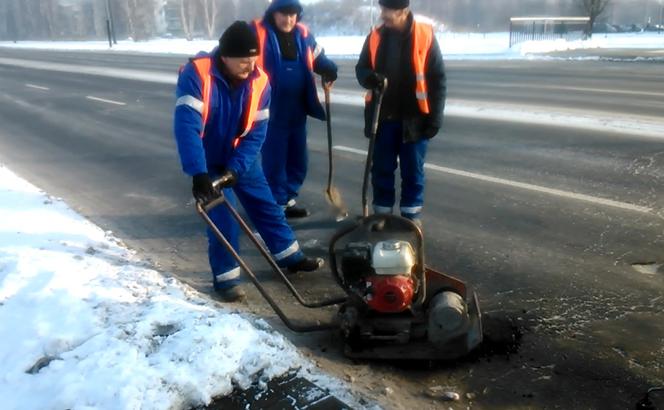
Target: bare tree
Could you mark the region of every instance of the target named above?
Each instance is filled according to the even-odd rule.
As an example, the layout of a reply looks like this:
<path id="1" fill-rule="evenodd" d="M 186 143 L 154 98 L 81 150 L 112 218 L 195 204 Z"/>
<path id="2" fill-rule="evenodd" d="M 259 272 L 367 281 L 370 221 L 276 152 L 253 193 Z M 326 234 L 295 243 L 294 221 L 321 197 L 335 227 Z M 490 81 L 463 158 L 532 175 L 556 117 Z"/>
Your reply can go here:
<path id="1" fill-rule="evenodd" d="M 180 16 L 182 28 L 186 38 L 189 42 L 193 40 L 195 23 L 196 19 L 196 5 L 194 0 L 180 0 Z"/>
<path id="2" fill-rule="evenodd" d="M 202 5 L 203 17 L 205 25 L 205 29 L 208 39 L 212 39 L 215 35 L 216 25 L 219 7 L 218 8 L 219 4 L 218 0 L 201 0 Z"/>
<path id="3" fill-rule="evenodd" d="M 56 30 L 55 23 L 57 16 L 57 4 L 52 0 L 41 0 L 38 2 L 40 14 L 42 17 L 47 34 L 50 39 L 53 39 L 54 35 L 56 35 Z"/>
<path id="4" fill-rule="evenodd" d="M 588 26 L 586 28 L 586 33 L 585 33 L 587 37 L 592 37 L 592 33 L 594 24 L 597 18 L 603 14 L 606 10 L 607 6 L 611 3 L 611 0 L 580 0 L 581 5 L 582 9 L 586 14 L 589 18 Z"/>
<path id="5" fill-rule="evenodd" d="M 221 6 L 221 10 L 223 10 L 218 19 L 217 27 L 224 28 L 228 26 L 234 21 L 239 19 L 239 6 L 240 0 L 223 0 Z"/>
<path id="6" fill-rule="evenodd" d="M 157 5 L 154 0 L 123 0 L 123 7 L 127 22 L 128 31 L 130 36 L 135 41 L 146 40 L 156 33 L 156 20 L 155 16 L 157 11 Z"/>

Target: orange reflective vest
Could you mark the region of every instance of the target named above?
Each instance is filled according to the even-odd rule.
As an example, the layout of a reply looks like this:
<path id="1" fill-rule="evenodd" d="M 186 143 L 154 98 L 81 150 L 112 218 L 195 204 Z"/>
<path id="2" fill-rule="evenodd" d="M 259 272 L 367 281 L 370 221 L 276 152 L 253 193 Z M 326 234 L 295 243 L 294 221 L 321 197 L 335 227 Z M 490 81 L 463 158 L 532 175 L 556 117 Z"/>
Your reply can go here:
<path id="1" fill-rule="evenodd" d="M 425 74 L 427 58 L 430 49 L 434 39 L 433 29 L 431 25 L 424 23 L 413 21 L 412 34 L 413 41 L 412 52 L 412 63 L 415 73 L 416 84 L 415 91 L 420 111 L 425 114 L 430 114 L 430 109 L 428 99 L 428 92 Z M 371 69 L 376 70 L 376 58 L 381 39 L 381 35 L 379 30 L 381 26 L 373 28 L 369 36 L 369 50 Z M 371 101 L 371 92 L 368 92 L 366 100 Z"/>
<path id="2" fill-rule="evenodd" d="M 257 60 L 257 65 L 262 68 L 264 68 L 265 45 L 267 40 L 267 30 L 261 20 L 257 19 L 253 21 L 255 27 L 258 39 L 260 54 Z M 307 47 L 306 52 L 306 61 L 309 71 L 313 72 L 314 62 L 315 59 L 314 52 L 311 47 Z M 309 35 L 309 31 L 307 26 L 301 23 L 297 23 L 296 26 L 300 31 L 305 40 Z"/>
<path id="3" fill-rule="evenodd" d="M 250 97 L 246 102 L 244 110 L 244 117 L 243 132 L 234 139 L 233 146 L 235 149 L 239 144 L 242 138 L 250 132 L 256 119 L 261 98 L 269 82 L 268 77 L 258 65 L 256 68 L 258 75 L 252 78 L 250 86 Z M 203 57 L 192 60 L 201 83 L 203 106 L 201 113 L 202 117 L 202 123 L 201 138 L 203 138 L 205 128 L 209 115 L 209 111 L 211 96 L 212 76 L 211 72 L 212 64 L 212 57 Z"/>

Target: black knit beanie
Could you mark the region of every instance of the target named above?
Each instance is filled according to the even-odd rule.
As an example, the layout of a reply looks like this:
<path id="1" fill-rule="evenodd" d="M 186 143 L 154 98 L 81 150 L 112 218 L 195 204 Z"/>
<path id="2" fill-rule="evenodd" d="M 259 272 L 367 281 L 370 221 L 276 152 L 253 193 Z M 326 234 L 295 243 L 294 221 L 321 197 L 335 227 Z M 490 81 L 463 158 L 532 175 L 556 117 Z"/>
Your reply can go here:
<path id="1" fill-rule="evenodd" d="M 247 22 L 237 20 L 227 28 L 219 39 L 219 55 L 226 57 L 250 57 L 259 55 L 259 50 L 258 41 L 256 35 Z"/>
<path id="2" fill-rule="evenodd" d="M 409 0 L 379 0 L 379 4 L 384 7 L 390 9 L 398 10 L 403 9 L 409 7 Z"/>

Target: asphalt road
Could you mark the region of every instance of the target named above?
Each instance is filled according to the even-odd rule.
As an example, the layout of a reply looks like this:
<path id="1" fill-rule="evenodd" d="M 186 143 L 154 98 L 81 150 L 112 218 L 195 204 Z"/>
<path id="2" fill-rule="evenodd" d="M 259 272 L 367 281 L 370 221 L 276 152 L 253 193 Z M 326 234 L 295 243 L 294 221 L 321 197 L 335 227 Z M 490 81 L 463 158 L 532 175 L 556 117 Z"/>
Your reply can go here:
<path id="1" fill-rule="evenodd" d="M 480 355 L 466 361 L 424 368 L 396 363 L 353 362 L 344 358 L 335 334 L 297 335 L 285 330 L 255 292 L 242 308 L 265 317 L 328 371 L 352 382 L 358 391 L 390 408 L 434 408 L 442 404 L 422 393 L 431 386 L 442 386 L 463 394 L 459 403 L 443 403 L 450 408 L 632 408 L 649 387 L 664 384 L 664 270 L 657 267 L 664 262 L 664 130 L 664 65 L 651 62 L 571 61 L 448 61 L 449 97 L 444 132 L 429 144 L 425 222 L 427 264 L 460 277 L 473 285 L 488 316 L 510 321 L 523 333 L 518 351 L 509 355 Z M 204 292 L 210 292 L 202 224 L 192 208 L 189 180 L 181 173 L 171 130 L 175 74 L 184 57 L 120 54 L 0 50 L 0 162 L 119 237 L 166 274 L 172 274 Z M 360 190 L 366 141 L 362 135 L 362 114 L 352 61 L 340 61 L 341 75 L 333 94 L 333 119 L 336 167 L 335 181 L 352 213 L 360 213 Z M 338 226 L 323 199 L 327 160 L 324 124 L 311 120 L 310 125 L 310 173 L 299 201 L 315 211 L 308 220 L 292 223 L 304 248 L 309 253 L 325 256 L 326 242 Z M 333 294 L 336 286 L 325 273 L 295 276 L 294 281 L 311 298 Z M 326 316 L 299 310 L 261 264 L 256 266 L 289 313 L 305 318 Z"/>

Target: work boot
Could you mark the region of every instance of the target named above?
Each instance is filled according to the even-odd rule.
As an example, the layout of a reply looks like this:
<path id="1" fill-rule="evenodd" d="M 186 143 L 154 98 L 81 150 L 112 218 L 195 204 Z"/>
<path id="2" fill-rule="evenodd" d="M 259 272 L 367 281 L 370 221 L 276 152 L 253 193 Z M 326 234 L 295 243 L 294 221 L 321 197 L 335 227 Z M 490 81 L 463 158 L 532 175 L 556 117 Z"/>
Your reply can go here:
<path id="1" fill-rule="evenodd" d="M 227 288 L 215 289 L 216 292 L 223 301 L 228 303 L 241 302 L 246 298 L 246 294 L 240 285 L 235 285 Z"/>
<path id="2" fill-rule="evenodd" d="M 297 262 L 287 267 L 289 273 L 306 272 L 312 272 L 317 270 L 324 266 L 324 260 L 321 258 L 313 258 L 305 257 Z"/>
<path id="3" fill-rule="evenodd" d="M 290 200 L 286 206 L 284 210 L 285 216 L 290 219 L 301 218 L 309 217 L 310 213 L 306 208 L 297 206 L 295 200 Z"/>

